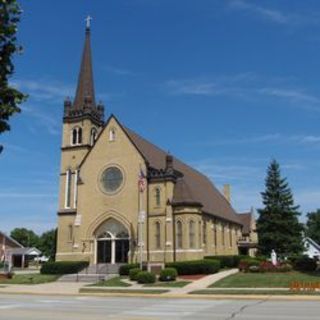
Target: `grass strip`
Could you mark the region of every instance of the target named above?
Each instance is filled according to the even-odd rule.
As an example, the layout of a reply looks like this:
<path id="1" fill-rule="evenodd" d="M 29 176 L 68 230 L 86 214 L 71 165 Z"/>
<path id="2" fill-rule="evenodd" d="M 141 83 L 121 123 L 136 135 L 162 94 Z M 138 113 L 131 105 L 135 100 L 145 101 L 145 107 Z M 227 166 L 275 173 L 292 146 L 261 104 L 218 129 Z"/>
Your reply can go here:
<path id="1" fill-rule="evenodd" d="M 87 288 L 80 288 L 79 292 L 82 293 L 113 293 L 140 294 L 160 294 L 165 293 L 170 291 L 167 290 L 163 290 L 157 289 L 152 290 L 152 289 L 115 289 L 95 288 L 90 288 L 90 290 L 87 286 Z"/>
<path id="2" fill-rule="evenodd" d="M 14 275 L 12 279 L 0 279 L 0 284 L 16 284 L 31 285 L 52 282 L 56 281 L 60 276 L 58 275 L 53 275 L 33 274 L 17 274 L 19 275 Z"/>
<path id="3" fill-rule="evenodd" d="M 287 290 L 288 291 L 281 290 L 255 290 L 257 291 L 251 290 L 231 290 L 233 289 L 227 290 L 222 290 L 207 289 L 203 290 L 199 290 L 190 292 L 189 294 L 211 295 L 286 295 L 284 296 L 291 295 L 304 295 L 309 296 L 307 295 L 316 296 L 320 296 L 320 292 L 304 291 L 295 291 Z"/>
<path id="4" fill-rule="evenodd" d="M 192 282 L 190 281 L 174 281 L 170 282 L 157 282 L 153 284 L 145 284 L 144 287 L 156 287 L 173 288 L 180 288 L 184 287 Z"/>

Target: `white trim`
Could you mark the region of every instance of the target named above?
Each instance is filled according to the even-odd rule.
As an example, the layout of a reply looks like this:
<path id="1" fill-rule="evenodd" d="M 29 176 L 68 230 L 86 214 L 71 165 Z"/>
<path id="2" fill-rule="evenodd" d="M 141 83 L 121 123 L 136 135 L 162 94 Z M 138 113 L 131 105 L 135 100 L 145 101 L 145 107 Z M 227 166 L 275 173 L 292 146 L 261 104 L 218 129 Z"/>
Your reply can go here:
<path id="1" fill-rule="evenodd" d="M 71 174 L 71 170 L 69 168 L 66 172 L 65 190 L 65 209 L 69 209 L 71 208 L 70 203 L 70 191 L 71 191 L 69 187 L 70 185 Z M 69 205 L 68 203 L 69 201 Z"/>
<path id="2" fill-rule="evenodd" d="M 93 254 L 93 252 L 64 252 L 62 253 L 57 253 L 56 256 L 72 255 L 84 255 Z"/>
<path id="3" fill-rule="evenodd" d="M 76 208 L 77 208 L 77 202 L 78 190 L 77 186 L 78 180 L 79 170 L 75 170 L 74 183 L 74 192 L 73 207 Z"/>
<path id="4" fill-rule="evenodd" d="M 178 253 L 185 252 L 202 252 L 205 250 L 201 249 L 179 249 L 174 252 Z M 149 250 L 149 253 L 173 253 L 174 251 L 175 250 Z M 147 253 L 147 251 L 144 251 L 144 253 Z"/>

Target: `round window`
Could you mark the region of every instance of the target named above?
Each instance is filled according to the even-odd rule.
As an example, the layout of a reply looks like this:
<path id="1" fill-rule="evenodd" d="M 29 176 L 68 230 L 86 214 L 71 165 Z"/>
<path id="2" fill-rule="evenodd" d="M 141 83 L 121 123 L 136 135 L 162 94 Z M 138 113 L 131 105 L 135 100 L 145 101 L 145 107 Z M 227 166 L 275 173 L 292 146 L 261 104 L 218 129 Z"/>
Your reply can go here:
<path id="1" fill-rule="evenodd" d="M 117 191 L 120 187 L 123 181 L 123 175 L 120 169 L 116 167 L 109 167 L 102 173 L 101 180 L 102 185 L 104 189 L 107 193 L 112 193 Z"/>

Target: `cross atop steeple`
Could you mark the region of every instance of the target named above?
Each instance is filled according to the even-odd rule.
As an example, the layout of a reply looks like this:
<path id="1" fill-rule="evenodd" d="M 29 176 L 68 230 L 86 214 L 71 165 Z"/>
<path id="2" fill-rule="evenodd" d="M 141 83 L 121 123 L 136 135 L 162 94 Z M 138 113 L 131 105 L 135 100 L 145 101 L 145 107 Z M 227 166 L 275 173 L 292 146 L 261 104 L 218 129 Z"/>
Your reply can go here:
<path id="1" fill-rule="evenodd" d="M 86 22 L 86 29 L 89 30 L 90 29 L 92 17 L 89 15 L 88 15 L 85 20 Z"/>
<path id="2" fill-rule="evenodd" d="M 92 18 L 89 15 L 86 19 L 86 24 L 85 41 L 79 75 L 78 79 L 78 83 L 76 93 L 73 103 L 69 100 L 65 100 L 65 105 L 64 120 L 72 120 L 76 118 L 82 117 L 89 117 L 94 120 L 98 122 L 102 122 L 104 117 L 104 107 L 100 103 L 96 106 L 93 75 L 93 71 L 91 55 L 90 30 L 90 22 Z"/>

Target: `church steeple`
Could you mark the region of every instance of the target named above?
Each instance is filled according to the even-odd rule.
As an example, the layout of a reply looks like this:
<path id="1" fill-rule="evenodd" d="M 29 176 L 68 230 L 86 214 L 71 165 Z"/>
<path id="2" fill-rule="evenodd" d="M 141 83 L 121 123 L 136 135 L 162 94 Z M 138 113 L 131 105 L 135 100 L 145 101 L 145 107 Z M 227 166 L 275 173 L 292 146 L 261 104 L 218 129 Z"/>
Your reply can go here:
<path id="1" fill-rule="evenodd" d="M 91 54 L 90 31 L 90 23 L 91 17 L 86 18 L 85 42 L 83 51 L 76 93 L 73 103 L 70 99 L 66 99 L 64 105 L 64 119 L 68 121 L 77 120 L 80 118 L 91 118 L 95 122 L 102 123 L 104 119 L 104 108 L 102 104 L 97 105 L 95 99 L 95 95 L 92 63 Z"/>

